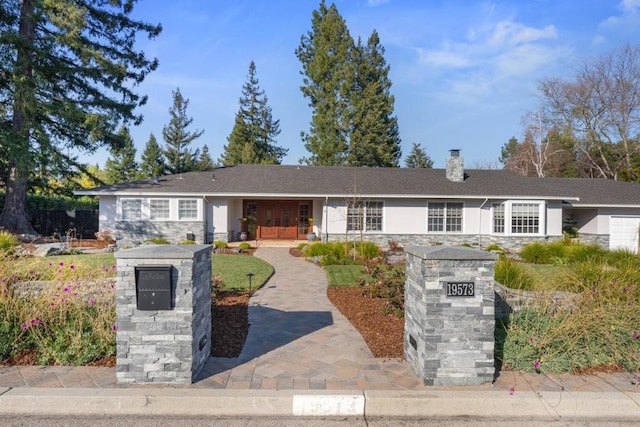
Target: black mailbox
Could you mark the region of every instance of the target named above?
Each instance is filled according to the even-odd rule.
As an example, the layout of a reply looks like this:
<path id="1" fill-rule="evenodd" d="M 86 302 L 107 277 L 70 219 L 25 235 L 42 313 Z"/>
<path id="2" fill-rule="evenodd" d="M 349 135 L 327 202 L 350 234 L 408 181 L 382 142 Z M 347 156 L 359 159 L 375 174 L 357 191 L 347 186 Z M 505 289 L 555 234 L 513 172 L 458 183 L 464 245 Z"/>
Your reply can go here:
<path id="1" fill-rule="evenodd" d="M 135 275 L 137 306 L 137 310 L 172 310 L 173 288 L 171 282 L 171 266 L 167 265 L 141 265 L 135 267 Z"/>

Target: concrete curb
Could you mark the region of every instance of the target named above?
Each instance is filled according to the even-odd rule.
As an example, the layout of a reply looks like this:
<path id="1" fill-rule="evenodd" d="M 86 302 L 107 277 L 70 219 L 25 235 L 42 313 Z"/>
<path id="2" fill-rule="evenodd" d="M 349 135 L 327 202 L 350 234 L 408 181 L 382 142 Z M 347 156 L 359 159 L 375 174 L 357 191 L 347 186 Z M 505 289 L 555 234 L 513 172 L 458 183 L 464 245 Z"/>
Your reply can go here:
<path id="1" fill-rule="evenodd" d="M 251 390 L 169 389 L 106 389 L 0 388 L 0 414 L 63 415 L 144 415 L 261 416 L 282 416 L 424 417 L 433 418 L 461 417 L 490 417 L 496 419 L 590 419 L 623 420 L 640 418 L 640 393 L 602 392 L 546 392 L 542 393 L 520 392 L 512 396 L 507 393 L 472 391 L 343 391 L 339 392 L 291 390 L 281 391 Z"/>

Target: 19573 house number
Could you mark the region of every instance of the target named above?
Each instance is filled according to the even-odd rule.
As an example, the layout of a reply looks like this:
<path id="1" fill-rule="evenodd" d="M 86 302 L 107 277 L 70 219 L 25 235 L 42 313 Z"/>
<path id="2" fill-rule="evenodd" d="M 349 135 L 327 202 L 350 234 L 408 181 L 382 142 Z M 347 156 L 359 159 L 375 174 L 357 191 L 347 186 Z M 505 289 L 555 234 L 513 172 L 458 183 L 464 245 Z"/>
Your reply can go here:
<path id="1" fill-rule="evenodd" d="M 471 297 L 475 295 L 475 283 L 472 281 L 465 282 L 445 282 L 445 291 L 447 297 Z"/>

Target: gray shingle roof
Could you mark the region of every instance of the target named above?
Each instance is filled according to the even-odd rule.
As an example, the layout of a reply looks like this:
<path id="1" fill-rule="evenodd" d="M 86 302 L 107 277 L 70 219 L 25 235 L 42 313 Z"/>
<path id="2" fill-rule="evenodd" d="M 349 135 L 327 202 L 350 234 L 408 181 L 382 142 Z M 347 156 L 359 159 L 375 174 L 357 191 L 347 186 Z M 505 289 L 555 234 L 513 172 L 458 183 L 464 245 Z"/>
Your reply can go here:
<path id="1" fill-rule="evenodd" d="M 640 184 L 601 179 L 559 178 L 536 178 L 519 176 L 503 170 L 465 170 L 465 182 L 452 182 L 446 179 L 444 169 L 338 167 L 279 165 L 237 165 L 206 172 L 195 172 L 160 177 L 157 184 L 150 180 L 99 187 L 91 190 L 78 191 L 77 194 L 98 195 L 118 194 L 209 195 L 223 195 L 289 197 L 342 197 L 350 195 L 388 197 L 404 197 L 517 198 L 563 199 L 579 205 L 640 205 Z"/>

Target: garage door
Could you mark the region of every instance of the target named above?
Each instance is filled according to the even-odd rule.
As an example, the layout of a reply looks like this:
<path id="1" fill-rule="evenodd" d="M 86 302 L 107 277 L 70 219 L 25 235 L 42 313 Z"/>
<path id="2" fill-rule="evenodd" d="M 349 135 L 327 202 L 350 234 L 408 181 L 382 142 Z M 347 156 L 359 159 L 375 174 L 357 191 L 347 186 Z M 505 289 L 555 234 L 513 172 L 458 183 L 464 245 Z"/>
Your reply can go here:
<path id="1" fill-rule="evenodd" d="M 610 249 L 623 249 L 638 253 L 640 217 L 633 217 L 611 216 L 610 221 Z"/>

